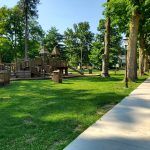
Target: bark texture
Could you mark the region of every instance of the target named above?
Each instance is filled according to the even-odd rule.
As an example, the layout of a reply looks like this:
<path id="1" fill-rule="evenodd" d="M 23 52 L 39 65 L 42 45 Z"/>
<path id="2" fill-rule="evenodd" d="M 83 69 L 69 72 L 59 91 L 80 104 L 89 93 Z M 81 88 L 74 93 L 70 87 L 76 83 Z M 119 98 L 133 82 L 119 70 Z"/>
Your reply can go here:
<path id="1" fill-rule="evenodd" d="M 2 56 L 0 54 L 0 63 L 2 63 Z"/>
<path id="2" fill-rule="evenodd" d="M 136 81 L 137 77 L 137 41 L 138 31 L 139 25 L 140 13 L 139 15 L 138 11 L 134 10 L 132 14 L 131 20 L 130 23 L 130 30 L 129 39 L 128 52 L 127 56 L 128 54 L 127 61 L 127 72 L 128 72 L 127 76 L 129 81 Z"/>
<path id="3" fill-rule="evenodd" d="M 145 45 L 144 38 L 143 34 L 140 34 L 139 45 L 140 46 L 139 49 L 139 75 L 142 76 L 144 75 L 144 55 Z"/>
<path id="4" fill-rule="evenodd" d="M 149 72 L 149 64 L 148 55 L 149 54 L 145 53 L 144 62 L 144 72 Z"/>
<path id="5" fill-rule="evenodd" d="M 106 30 L 105 31 L 104 46 L 104 52 L 102 60 L 102 72 L 101 76 L 104 77 L 109 77 L 109 52 L 110 38 L 110 18 L 108 17 L 106 21 L 105 26 Z"/>

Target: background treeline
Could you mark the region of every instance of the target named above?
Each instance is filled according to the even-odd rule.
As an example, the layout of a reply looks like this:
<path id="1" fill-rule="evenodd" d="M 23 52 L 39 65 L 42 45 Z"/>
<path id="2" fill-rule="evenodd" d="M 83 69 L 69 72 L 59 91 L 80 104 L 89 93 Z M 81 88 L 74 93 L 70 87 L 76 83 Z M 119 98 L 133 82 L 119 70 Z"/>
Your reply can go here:
<path id="1" fill-rule="evenodd" d="M 109 68 L 111 68 L 117 64 L 119 60 L 119 55 L 125 54 L 125 49 L 122 41 L 125 35 L 129 37 L 128 44 L 128 78 L 134 82 L 137 78 L 137 70 L 139 67 L 139 74 L 143 75 L 145 71 L 148 71 L 148 67 L 150 51 L 150 0 L 107 0 L 107 3 L 104 4 L 105 9 L 104 12 L 104 19 L 99 19 L 99 24 L 97 28 L 97 34 L 92 33 L 90 29 L 90 25 L 87 21 L 73 24 L 72 28 L 68 28 L 61 35 L 56 27 L 50 27 L 49 31 L 44 31 L 37 21 L 38 13 L 37 6 L 40 1 L 38 0 L 32 0 L 25 4 L 23 0 L 19 0 L 17 5 L 13 8 L 9 8 L 5 7 L 0 8 L 0 62 L 12 62 L 19 58 L 26 58 L 24 57 L 33 58 L 39 55 L 39 51 L 42 46 L 46 47 L 50 53 L 56 45 L 60 47 L 62 55 L 62 58 L 67 59 L 70 64 L 74 66 L 83 66 L 92 65 L 97 68 L 102 68 L 102 74 L 104 77 L 109 76 Z"/>
<path id="2" fill-rule="evenodd" d="M 51 27 L 46 33 L 42 28 L 37 21 L 37 11 L 35 16 L 32 13 L 28 20 L 28 29 L 29 33 L 28 38 L 28 57 L 33 58 L 39 55 L 39 51 L 42 46 L 45 46 L 50 53 L 57 44 L 60 47 L 63 58 L 68 60 L 70 64 L 76 66 L 81 65 L 81 54 L 82 56 L 82 65 L 87 65 L 92 64 L 96 67 L 101 67 L 101 56 L 104 50 L 104 45 L 105 19 L 99 20 L 98 30 L 98 34 L 95 34 L 90 31 L 90 24 L 87 22 L 74 23 L 72 28 L 67 28 L 64 34 L 60 34 L 56 27 Z M 25 56 L 25 27 L 26 26 L 25 22 L 25 18 L 21 2 L 20 0 L 17 5 L 13 8 L 9 8 L 5 7 L 0 8 L 0 62 L 11 62 L 18 58 L 23 59 Z M 121 35 L 116 27 L 112 32 L 112 40 L 111 47 L 112 53 L 111 51 L 110 67 L 117 62 L 116 56 L 117 58 L 118 53 L 121 49 Z"/>

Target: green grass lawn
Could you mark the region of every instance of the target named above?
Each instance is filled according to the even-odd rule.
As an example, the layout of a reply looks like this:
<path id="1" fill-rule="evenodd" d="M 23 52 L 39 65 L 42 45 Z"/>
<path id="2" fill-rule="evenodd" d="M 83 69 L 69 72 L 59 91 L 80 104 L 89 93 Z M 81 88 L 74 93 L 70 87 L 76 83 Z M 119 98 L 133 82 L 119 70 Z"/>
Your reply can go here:
<path id="1" fill-rule="evenodd" d="M 64 79 L 63 84 L 56 84 L 50 80 L 41 80 L 19 81 L 13 81 L 10 85 L 0 89 L 0 150 L 61 150 L 83 131 L 92 124 L 122 99 L 126 96 L 142 82 L 143 82 L 146 77 L 144 77 L 136 83 L 130 83 L 128 90 L 124 88 L 124 83 L 122 82 L 123 74 L 116 73 L 118 75 L 111 75 L 111 78 L 105 79 L 98 77 L 84 77 L 68 79 Z"/>

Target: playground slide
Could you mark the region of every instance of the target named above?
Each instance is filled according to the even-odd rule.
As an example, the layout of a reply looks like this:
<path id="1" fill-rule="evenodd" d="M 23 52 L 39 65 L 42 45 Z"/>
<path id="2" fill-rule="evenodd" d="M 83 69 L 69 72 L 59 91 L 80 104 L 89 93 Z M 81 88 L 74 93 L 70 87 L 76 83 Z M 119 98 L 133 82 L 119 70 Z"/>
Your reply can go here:
<path id="1" fill-rule="evenodd" d="M 82 75 L 84 75 L 84 73 L 71 66 L 69 65 L 68 64 L 68 68 L 72 69 L 73 71 L 77 72 Z"/>

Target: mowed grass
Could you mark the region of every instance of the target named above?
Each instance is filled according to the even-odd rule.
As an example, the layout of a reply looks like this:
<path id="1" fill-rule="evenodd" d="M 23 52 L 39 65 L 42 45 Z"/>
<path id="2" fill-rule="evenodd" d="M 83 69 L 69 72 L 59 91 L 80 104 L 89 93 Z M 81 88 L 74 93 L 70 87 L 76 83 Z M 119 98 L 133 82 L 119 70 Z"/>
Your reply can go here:
<path id="1" fill-rule="evenodd" d="M 123 74 L 116 73 L 118 75 L 111 75 L 111 78 L 106 79 L 99 77 L 84 77 L 68 79 L 65 79 L 62 84 L 57 84 L 50 80 L 46 80 L 14 81 L 10 85 L 0 89 L 0 150 L 61 150 L 82 132 L 88 127 L 92 124 L 122 99 L 126 96 L 142 82 L 143 82 L 146 77 L 144 77 L 136 83 L 130 83 L 128 90 L 124 88 L 123 78 Z"/>

